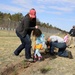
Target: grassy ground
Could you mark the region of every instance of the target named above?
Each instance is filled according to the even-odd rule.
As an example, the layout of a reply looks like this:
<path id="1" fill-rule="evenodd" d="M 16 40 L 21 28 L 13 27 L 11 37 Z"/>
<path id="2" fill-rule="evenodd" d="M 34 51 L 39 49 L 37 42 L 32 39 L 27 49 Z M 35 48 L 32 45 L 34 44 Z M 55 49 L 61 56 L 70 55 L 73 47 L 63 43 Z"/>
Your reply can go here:
<path id="1" fill-rule="evenodd" d="M 16 61 L 20 59 L 21 61 L 21 58 L 19 57 L 14 56 L 13 53 L 15 49 L 19 46 L 20 42 L 18 37 L 16 37 L 16 35 L 14 31 L 0 31 L 0 70 L 1 68 L 0 72 L 6 67 L 10 65 L 11 64 L 18 62 Z M 23 52 L 22 52 L 21 55 L 25 53 Z"/>
<path id="2" fill-rule="evenodd" d="M 18 37 L 16 37 L 16 35 L 14 31 L 0 31 L 0 75 L 25 75 L 25 74 L 30 75 L 75 75 L 75 59 L 72 59 L 60 57 L 56 56 L 52 57 L 51 56 L 47 54 L 48 55 L 43 54 L 43 56 L 45 59 L 44 61 L 40 62 L 32 63 L 30 64 L 25 62 L 24 59 L 25 59 L 24 54 L 25 53 L 24 50 L 21 52 L 19 56 L 17 56 L 13 55 L 14 50 L 19 46 L 20 42 Z M 75 56 L 75 48 L 69 49 L 71 48 L 66 48 L 71 51 L 73 55 L 74 58 Z M 7 73 L 5 73 L 2 74 L 2 72 L 6 72 L 4 71 L 7 69 Z M 15 65 L 13 64 L 17 65 L 17 67 L 12 65 Z M 9 72 L 9 71 L 13 71 L 10 73 Z M 21 63 L 18 65 L 16 64 Z M 11 68 L 9 68 L 10 67 L 11 65 Z M 9 69 L 8 71 L 8 67 Z"/>

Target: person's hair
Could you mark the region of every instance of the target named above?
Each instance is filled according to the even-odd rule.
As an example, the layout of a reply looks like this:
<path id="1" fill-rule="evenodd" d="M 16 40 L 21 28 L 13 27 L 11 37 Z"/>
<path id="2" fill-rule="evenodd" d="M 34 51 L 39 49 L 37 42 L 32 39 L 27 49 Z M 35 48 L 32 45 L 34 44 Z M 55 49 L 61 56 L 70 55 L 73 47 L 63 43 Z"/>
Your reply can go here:
<path id="1" fill-rule="evenodd" d="M 42 33 L 40 29 L 34 29 L 33 32 L 33 36 L 38 37 L 40 37 Z"/>
<path id="2" fill-rule="evenodd" d="M 33 7 L 32 10 L 31 8 L 29 12 L 31 15 L 32 11 L 33 9 L 36 15 L 36 11 Z"/>
<path id="3" fill-rule="evenodd" d="M 48 46 L 46 47 L 50 46 L 50 43 L 51 42 L 47 41 L 44 43 Z"/>
<path id="4" fill-rule="evenodd" d="M 33 8 L 29 9 L 32 10 L 36 10 Z"/>
<path id="5" fill-rule="evenodd" d="M 74 24 L 72 28 L 75 29 L 75 28 Z"/>

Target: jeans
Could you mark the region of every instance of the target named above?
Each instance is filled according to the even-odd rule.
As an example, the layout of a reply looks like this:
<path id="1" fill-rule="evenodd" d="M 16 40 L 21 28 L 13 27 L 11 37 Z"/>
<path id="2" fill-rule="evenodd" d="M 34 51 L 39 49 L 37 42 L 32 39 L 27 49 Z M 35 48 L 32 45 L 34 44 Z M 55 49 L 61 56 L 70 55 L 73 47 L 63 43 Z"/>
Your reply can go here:
<path id="1" fill-rule="evenodd" d="M 23 37 L 16 31 L 17 36 L 20 38 L 22 44 L 17 48 L 14 52 L 15 55 L 19 55 L 19 54 L 25 47 L 25 56 L 27 59 L 31 58 L 31 42 L 30 38 L 28 34 L 24 37 Z"/>
<path id="2" fill-rule="evenodd" d="M 66 43 L 62 43 L 54 42 L 50 42 L 50 53 L 53 54 L 54 52 L 54 48 L 56 48 L 54 47 L 59 48 L 58 53 L 56 53 L 60 56 L 67 57 L 68 55 L 67 51 L 65 50 L 66 48 Z"/>
<path id="3" fill-rule="evenodd" d="M 37 55 L 38 57 L 42 57 L 39 50 L 40 49 L 36 49 L 34 52 L 34 56 L 36 59 Z"/>

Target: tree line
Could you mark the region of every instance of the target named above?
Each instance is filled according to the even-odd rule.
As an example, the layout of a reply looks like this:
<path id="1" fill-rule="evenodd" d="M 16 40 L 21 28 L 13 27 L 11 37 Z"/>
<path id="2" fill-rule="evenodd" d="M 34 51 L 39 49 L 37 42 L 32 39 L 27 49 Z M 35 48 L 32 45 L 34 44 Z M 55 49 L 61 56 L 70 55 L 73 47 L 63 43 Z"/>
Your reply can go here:
<path id="1" fill-rule="evenodd" d="M 22 13 L 16 13 L 11 15 L 10 13 L 4 13 L 0 11 L 0 27 L 6 27 L 10 28 L 8 27 L 15 28 L 23 17 L 24 17 Z M 62 30 L 56 27 L 53 27 L 52 24 L 40 22 L 38 18 L 36 20 L 36 24 L 42 27 L 47 28 L 54 28 L 59 30 L 62 31 Z"/>
<path id="2" fill-rule="evenodd" d="M 17 22 L 21 20 L 22 17 L 23 19 L 23 14 L 21 13 L 16 13 L 11 15 L 10 13 L 4 13 L 0 11 L 0 20 L 4 19 L 8 19 L 12 21 L 17 21 Z"/>

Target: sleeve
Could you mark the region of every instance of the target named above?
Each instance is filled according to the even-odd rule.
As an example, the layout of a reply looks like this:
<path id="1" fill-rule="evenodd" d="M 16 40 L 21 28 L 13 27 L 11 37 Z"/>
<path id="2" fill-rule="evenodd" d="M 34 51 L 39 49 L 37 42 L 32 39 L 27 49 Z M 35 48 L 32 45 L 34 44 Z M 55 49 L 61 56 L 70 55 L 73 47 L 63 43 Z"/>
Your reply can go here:
<path id="1" fill-rule="evenodd" d="M 29 30 L 29 23 L 30 23 L 28 18 L 24 18 L 23 22 L 24 20 L 24 28 L 26 32 L 28 28 Z"/>
<path id="2" fill-rule="evenodd" d="M 44 34 L 41 34 L 40 40 L 42 41 L 40 42 L 44 42 L 45 41 Z"/>
<path id="3" fill-rule="evenodd" d="M 69 32 L 70 35 L 72 32 L 72 28 Z"/>
<path id="4" fill-rule="evenodd" d="M 32 27 L 29 26 L 27 29 L 31 29 L 32 30 L 37 28 L 35 28 L 36 24 L 36 19 L 33 19 L 31 23 L 31 25 Z M 29 23 L 28 21 L 27 23 Z"/>
<path id="5" fill-rule="evenodd" d="M 41 40 L 43 47 L 44 48 L 48 48 L 46 46 L 45 39 L 45 35 L 43 33 L 41 36 Z"/>
<path id="6" fill-rule="evenodd" d="M 30 27 L 27 29 L 37 29 L 34 27 Z"/>

